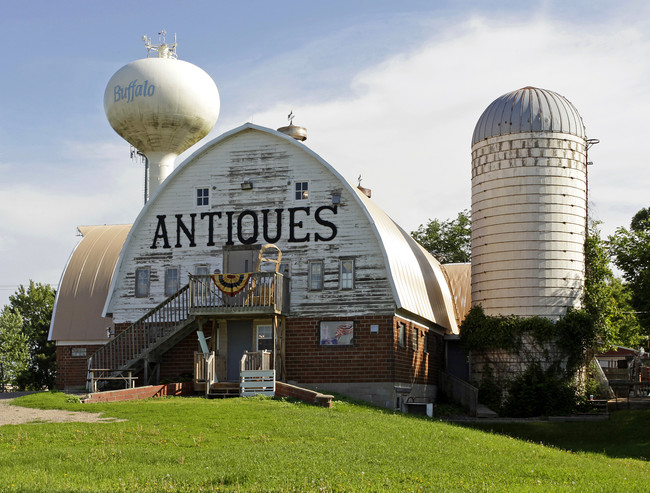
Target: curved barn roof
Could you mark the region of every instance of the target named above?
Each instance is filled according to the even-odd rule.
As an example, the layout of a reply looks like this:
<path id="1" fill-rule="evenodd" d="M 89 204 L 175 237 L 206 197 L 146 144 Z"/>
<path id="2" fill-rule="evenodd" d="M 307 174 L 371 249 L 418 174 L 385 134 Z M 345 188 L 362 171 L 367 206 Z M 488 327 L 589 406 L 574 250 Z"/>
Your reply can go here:
<path id="1" fill-rule="evenodd" d="M 525 132 L 560 132 L 574 135 L 581 138 L 585 138 L 585 129 L 581 116 L 571 102 L 559 94 L 552 91 L 528 86 L 501 96 L 488 106 L 477 122 L 472 139 L 472 145 L 485 139 L 496 136 Z"/>
<path id="2" fill-rule="evenodd" d="M 176 175 L 197 157 L 212 147 L 242 132 L 250 130 L 262 132 L 287 141 L 310 155 L 340 181 L 342 185 L 348 189 L 367 218 L 378 242 L 386 267 L 389 281 L 394 297 L 396 308 L 414 316 L 434 323 L 445 328 L 447 332 L 458 333 L 452 295 L 439 262 L 386 215 L 377 205 L 351 184 L 328 163 L 305 145 L 286 135 L 271 129 L 247 123 L 218 137 L 199 149 L 178 166 L 147 203 L 134 223 L 132 231 L 136 231 L 148 208 L 153 205 Z M 111 301 L 109 297 L 104 308 L 104 313 L 108 312 Z M 108 293 L 115 293 L 112 285 Z M 130 234 L 125 244 L 129 244 Z M 118 262 L 118 270 L 123 259 Z"/>
<path id="3" fill-rule="evenodd" d="M 73 252 L 64 271 L 56 297 L 49 335 L 49 340 L 77 342 L 106 341 L 106 327 L 112 327 L 112 320 L 102 316 L 102 311 L 117 262 L 131 225 L 105 225 L 101 226 L 81 226 L 77 229 L 84 236 Z"/>

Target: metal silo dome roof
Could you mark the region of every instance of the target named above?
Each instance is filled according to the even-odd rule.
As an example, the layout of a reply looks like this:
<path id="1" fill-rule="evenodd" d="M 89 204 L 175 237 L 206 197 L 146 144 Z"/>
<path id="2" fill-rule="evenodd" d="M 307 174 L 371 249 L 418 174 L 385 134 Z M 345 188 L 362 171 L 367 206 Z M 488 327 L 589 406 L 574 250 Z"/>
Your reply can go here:
<path id="1" fill-rule="evenodd" d="M 547 90 L 529 86 L 503 95 L 490 104 L 479 118 L 473 134 L 472 145 L 480 141 L 491 137 L 523 132 L 557 132 L 566 133 L 585 138 L 585 129 L 582 119 L 577 110 L 567 99 L 557 93 Z"/>

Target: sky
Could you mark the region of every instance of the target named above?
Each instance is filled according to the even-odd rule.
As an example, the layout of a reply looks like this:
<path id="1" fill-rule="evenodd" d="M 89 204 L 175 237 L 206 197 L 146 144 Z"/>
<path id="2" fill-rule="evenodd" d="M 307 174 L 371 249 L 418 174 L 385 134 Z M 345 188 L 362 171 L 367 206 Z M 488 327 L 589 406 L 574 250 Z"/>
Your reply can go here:
<path id="1" fill-rule="evenodd" d="M 221 113 L 211 134 L 177 159 L 177 164 L 206 142 L 248 121 L 274 129 L 286 125 L 290 110 L 295 114 L 294 123 L 308 128 L 307 145 L 355 185 L 360 174 L 363 186 L 372 189 L 373 200 L 408 232 L 434 218 L 447 219 L 470 207 L 471 138 L 476 122 L 487 106 L 501 95 L 528 85 L 556 91 L 574 104 L 584 120 L 588 137 L 601 140 L 589 151 L 589 214 L 601 223 L 603 237 L 628 224 L 635 212 L 650 205 L 650 176 L 644 135 L 650 109 L 650 1 L 569 1 L 435 1 L 353 0 L 303 1 L 166 1 L 151 3 L 123 1 L 4 2 L 0 21 L 3 49 L 0 71 L 0 250 L 0 307 L 8 303 L 8 297 L 31 280 L 56 286 L 78 240 L 77 225 L 132 224 L 142 207 L 144 166 L 130 159 L 130 146 L 112 130 L 104 114 L 103 94 L 110 77 L 125 64 L 147 56 L 141 36 L 146 35 L 156 44 L 160 30 L 166 30 L 168 42 L 177 34 L 179 58 L 201 67 L 214 79 L 220 91 Z"/>

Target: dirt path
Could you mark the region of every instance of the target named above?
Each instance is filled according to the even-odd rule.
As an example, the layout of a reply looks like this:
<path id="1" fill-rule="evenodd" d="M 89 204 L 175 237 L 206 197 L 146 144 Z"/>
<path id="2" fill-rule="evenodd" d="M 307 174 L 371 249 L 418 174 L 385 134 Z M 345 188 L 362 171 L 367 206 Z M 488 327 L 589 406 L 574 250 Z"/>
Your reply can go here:
<path id="1" fill-rule="evenodd" d="M 61 410 L 48 410 L 34 409 L 9 405 L 12 399 L 25 393 L 0 393 L 0 426 L 11 424 L 20 424 L 38 422 L 84 422 L 95 423 L 100 422 L 107 423 L 125 421 L 120 419 L 108 417 L 102 417 L 101 413 L 76 412 Z"/>

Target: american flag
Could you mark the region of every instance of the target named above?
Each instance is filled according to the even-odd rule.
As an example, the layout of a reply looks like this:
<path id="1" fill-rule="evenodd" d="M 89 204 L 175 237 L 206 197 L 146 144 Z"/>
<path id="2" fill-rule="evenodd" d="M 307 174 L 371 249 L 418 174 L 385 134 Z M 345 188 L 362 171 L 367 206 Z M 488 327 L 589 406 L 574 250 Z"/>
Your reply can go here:
<path id="1" fill-rule="evenodd" d="M 349 324 L 343 324 L 338 326 L 335 336 L 335 339 L 339 339 L 341 337 L 345 335 L 348 335 L 353 333 L 353 324 L 351 323 Z"/>

